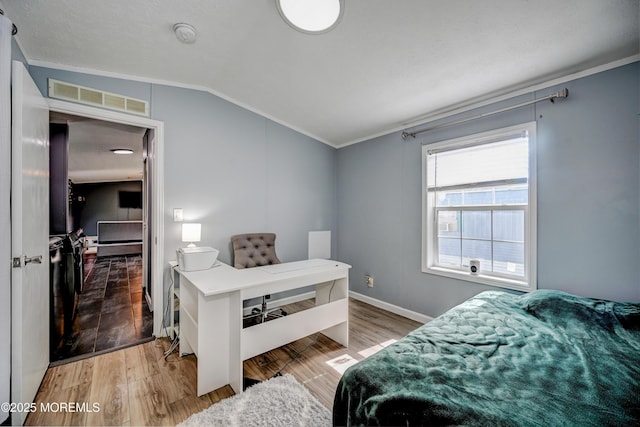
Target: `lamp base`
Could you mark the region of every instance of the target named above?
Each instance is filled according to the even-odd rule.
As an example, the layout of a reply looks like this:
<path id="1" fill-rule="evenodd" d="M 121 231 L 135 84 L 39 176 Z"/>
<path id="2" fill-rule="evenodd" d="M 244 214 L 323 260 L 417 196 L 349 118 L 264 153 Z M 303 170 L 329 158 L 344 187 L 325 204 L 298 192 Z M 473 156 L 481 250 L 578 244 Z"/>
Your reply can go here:
<path id="1" fill-rule="evenodd" d="M 191 242 L 193 243 L 190 243 L 186 246 L 190 248 L 196 247 L 195 243 Z"/>

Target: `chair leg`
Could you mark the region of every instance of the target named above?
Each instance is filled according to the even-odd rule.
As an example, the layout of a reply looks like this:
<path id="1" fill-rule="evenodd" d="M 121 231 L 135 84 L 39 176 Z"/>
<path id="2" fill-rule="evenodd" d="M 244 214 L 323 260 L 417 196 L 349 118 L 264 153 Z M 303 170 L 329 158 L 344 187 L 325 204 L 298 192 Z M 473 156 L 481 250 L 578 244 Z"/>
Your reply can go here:
<path id="1" fill-rule="evenodd" d="M 260 308 L 254 307 L 250 315 L 244 317 L 245 320 L 251 318 L 256 318 L 256 323 L 258 324 L 266 322 L 270 317 L 280 317 L 288 315 L 281 307 L 268 308 L 267 300 L 270 299 L 270 295 L 263 296 L 261 301 Z M 279 311 L 279 315 L 275 313 Z"/>
<path id="2" fill-rule="evenodd" d="M 267 316 L 267 300 L 270 296 L 268 295 L 266 295 L 262 297 L 261 310 L 261 319 L 260 323 L 262 323 L 266 322 Z"/>

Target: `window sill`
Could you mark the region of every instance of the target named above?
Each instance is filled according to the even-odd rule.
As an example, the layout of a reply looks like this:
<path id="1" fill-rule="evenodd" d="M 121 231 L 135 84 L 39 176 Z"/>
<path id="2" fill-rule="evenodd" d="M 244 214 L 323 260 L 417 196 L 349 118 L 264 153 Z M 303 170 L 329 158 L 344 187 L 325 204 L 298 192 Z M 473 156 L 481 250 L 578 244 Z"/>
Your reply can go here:
<path id="1" fill-rule="evenodd" d="M 509 289 L 524 292 L 529 292 L 536 289 L 536 285 L 523 280 L 517 280 L 482 274 L 472 274 L 468 272 L 444 268 L 442 267 L 423 267 L 423 273 L 433 274 L 443 276 L 460 280 Z"/>

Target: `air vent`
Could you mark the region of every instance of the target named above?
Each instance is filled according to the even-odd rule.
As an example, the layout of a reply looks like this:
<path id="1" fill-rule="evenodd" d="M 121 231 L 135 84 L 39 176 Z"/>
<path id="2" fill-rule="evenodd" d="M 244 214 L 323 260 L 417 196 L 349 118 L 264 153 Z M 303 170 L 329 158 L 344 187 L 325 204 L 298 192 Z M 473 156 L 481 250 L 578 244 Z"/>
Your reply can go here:
<path id="1" fill-rule="evenodd" d="M 59 99 L 67 100 L 89 105 L 101 107 L 133 114 L 147 116 L 149 115 L 148 104 L 146 101 L 128 97 L 68 83 L 59 81 L 52 79 L 48 79 L 49 97 Z"/>

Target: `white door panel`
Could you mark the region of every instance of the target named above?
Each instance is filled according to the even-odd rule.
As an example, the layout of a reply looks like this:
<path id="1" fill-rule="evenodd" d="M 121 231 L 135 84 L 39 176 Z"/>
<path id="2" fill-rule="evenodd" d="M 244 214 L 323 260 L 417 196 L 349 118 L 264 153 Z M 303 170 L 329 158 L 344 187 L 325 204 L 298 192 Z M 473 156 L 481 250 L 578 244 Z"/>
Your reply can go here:
<path id="1" fill-rule="evenodd" d="M 12 71 L 12 175 L 11 204 L 12 228 L 11 233 L 13 265 L 12 272 L 12 375 L 11 394 L 13 402 L 33 402 L 35 396 L 49 363 L 49 252 L 48 247 L 49 225 L 49 112 L 48 105 L 21 62 L 14 61 Z M 12 424 L 23 424 L 26 413 L 13 413 Z"/>

